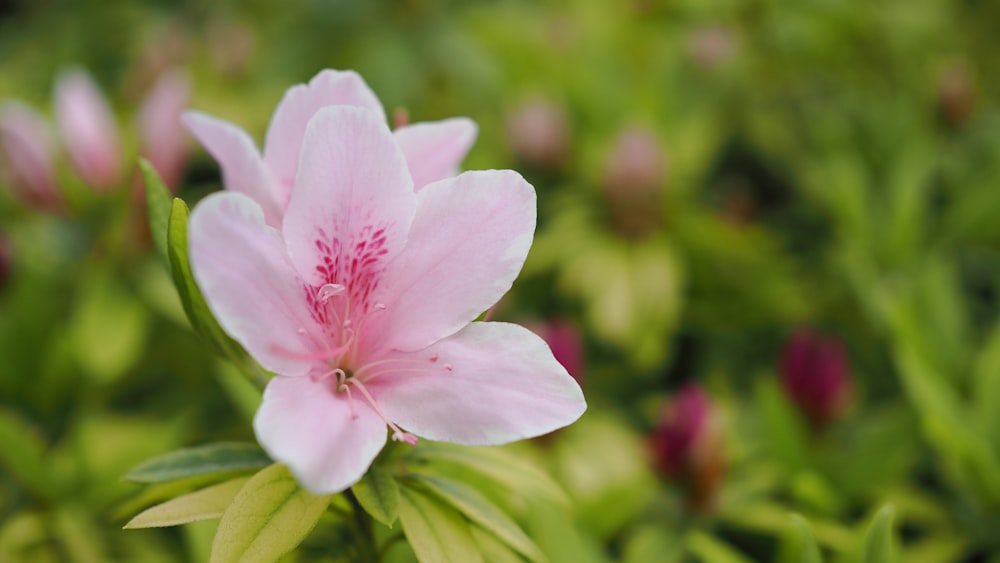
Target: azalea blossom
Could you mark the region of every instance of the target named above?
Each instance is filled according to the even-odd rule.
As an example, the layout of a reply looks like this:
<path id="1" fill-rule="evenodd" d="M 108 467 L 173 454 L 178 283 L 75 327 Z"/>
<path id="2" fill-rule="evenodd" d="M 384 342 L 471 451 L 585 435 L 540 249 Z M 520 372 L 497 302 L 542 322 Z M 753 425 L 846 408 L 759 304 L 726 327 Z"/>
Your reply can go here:
<path id="1" fill-rule="evenodd" d="M 385 112 L 379 100 L 359 75 L 352 71 L 327 70 L 320 71 L 309 83 L 294 86 L 287 91 L 275 110 L 266 134 L 263 155 L 248 134 L 236 125 L 197 111 L 187 112 L 183 118 L 184 124 L 221 166 L 225 189 L 245 193 L 260 204 L 269 225 L 277 227 L 289 203 L 299 164 L 299 155 L 310 119 L 322 108 L 340 105 L 362 107 L 370 110 L 385 120 Z M 476 137 L 476 124 L 467 118 L 451 118 L 439 121 L 418 123 L 400 127 L 394 131 L 395 140 L 405 156 L 416 191 L 435 181 L 454 175 Z"/>
<path id="2" fill-rule="evenodd" d="M 540 338 L 517 324 L 472 321 L 510 289 L 525 260 L 535 228 L 535 195 L 532 186 L 513 171 L 472 171 L 415 188 L 413 176 L 426 177 L 405 135 L 389 131 L 383 115 L 368 108 L 339 105 L 316 110 L 310 104 L 281 108 L 271 130 L 292 130 L 285 117 L 309 115 L 281 223 L 271 224 L 264 206 L 247 194 L 229 190 L 208 196 L 192 213 L 189 234 L 192 270 L 219 324 L 265 368 L 278 374 L 268 383 L 253 424 L 258 440 L 272 458 L 287 465 L 305 487 L 318 494 L 342 491 L 361 478 L 391 434 L 392 439 L 413 444 L 419 437 L 471 445 L 494 445 L 548 433 L 577 419 L 586 407 L 581 389 Z M 242 169 L 224 165 L 228 181 L 271 171 L 265 160 L 246 159 Z M 291 154 L 266 153 L 276 162 L 291 163 Z M 285 95 L 306 101 L 308 88 Z"/>

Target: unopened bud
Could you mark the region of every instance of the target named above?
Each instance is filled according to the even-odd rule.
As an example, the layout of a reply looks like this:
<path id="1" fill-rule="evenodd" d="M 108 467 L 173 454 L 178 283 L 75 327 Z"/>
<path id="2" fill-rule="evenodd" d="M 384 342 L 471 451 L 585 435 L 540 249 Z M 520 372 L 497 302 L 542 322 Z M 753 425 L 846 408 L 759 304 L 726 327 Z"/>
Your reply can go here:
<path id="1" fill-rule="evenodd" d="M 726 29 L 716 26 L 700 28 L 690 38 L 688 48 L 695 63 L 702 68 L 709 70 L 714 68 L 729 59 L 734 50 L 732 35 Z"/>
<path id="2" fill-rule="evenodd" d="M 585 371 L 583 345 L 579 331 L 575 325 L 565 320 L 553 320 L 537 328 L 537 332 L 547 343 L 556 359 L 578 383 L 583 388 Z"/>
<path id="3" fill-rule="evenodd" d="M 532 99 L 523 103 L 507 116 L 506 121 L 507 140 L 511 149 L 517 158 L 529 165 L 544 168 L 557 168 L 565 162 L 569 149 L 569 129 L 565 115 L 561 108 L 551 102 L 540 99 Z"/>
<path id="4" fill-rule="evenodd" d="M 187 135 L 180 119 L 182 113 L 188 105 L 190 94 L 190 87 L 186 74 L 179 70 L 172 70 L 162 75 L 146 98 L 138 113 L 138 125 L 143 154 L 151 163 L 168 187 L 176 188 L 182 178 L 190 152 Z"/>
<path id="5" fill-rule="evenodd" d="M 616 140 L 608 155 L 604 170 L 603 185 L 613 225 L 618 232 L 629 238 L 642 238 L 662 226 L 662 197 L 667 179 L 667 167 L 665 150 L 653 132 L 643 127 L 632 127 L 623 131 Z"/>
<path id="6" fill-rule="evenodd" d="M 29 107 L 19 102 L 6 102 L 0 109 L 0 151 L 2 155 L 3 166 L 15 191 L 15 196 L 27 205 L 51 210 L 60 206 L 61 202 L 56 182 L 52 159 L 53 144 L 48 125 L 42 117 Z"/>
<path id="7" fill-rule="evenodd" d="M 969 119 L 975 111 L 976 103 L 976 94 L 973 80 L 966 66 L 961 64 L 954 64 L 944 69 L 938 77 L 938 102 L 942 116 L 950 127 L 959 127 Z"/>
<path id="8" fill-rule="evenodd" d="M 687 384 L 662 409 L 659 422 L 650 439 L 650 445 L 655 468 L 665 477 L 674 481 L 686 488 L 690 508 L 697 510 L 706 510 L 711 506 L 725 471 L 724 437 L 719 416 L 708 395 L 697 384 Z"/>
<path id="9" fill-rule="evenodd" d="M 62 73 L 57 80 L 55 91 L 55 109 L 57 121 L 70 157 L 80 176 L 91 188 L 100 191 L 108 191 L 118 185 L 122 160 L 118 128 L 105 98 L 89 74 L 81 69 L 71 69 Z"/>
<path id="10" fill-rule="evenodd" d="M 788 397 L 817 429 L 824 428 L 841 415 L 853 398 L 853 383 L 849 369 L 847 355 L 841 342 L 831 337 L 824 337 L 806 328 L 800 328 L 791 336 L 783 349 L 780 362 L 781 382 Z"/>

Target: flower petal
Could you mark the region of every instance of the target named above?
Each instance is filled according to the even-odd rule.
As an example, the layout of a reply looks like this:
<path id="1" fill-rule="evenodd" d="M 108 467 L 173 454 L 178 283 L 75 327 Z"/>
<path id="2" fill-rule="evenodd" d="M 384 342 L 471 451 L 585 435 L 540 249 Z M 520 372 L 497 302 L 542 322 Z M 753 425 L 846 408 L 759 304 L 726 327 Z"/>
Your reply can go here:
<path id="1" fill-rule="evenodd" d="M 287 91 L 276 109 L 269 126 L 265 141 L 264 157 L 278 182 L 284 190 L 282 204 L 286 203 L 296 176 L 301 149 L 309 121 L 322 107 L 343 105 L 363 107 L 372 110 L 384 119 L 384 111 L 378 99 L 360 76 L 355 71 L 337 71 L 328 69 L 320 72 L 309 83 L 294 86 Z"/>
<path id="2" fill-rule="evenodd" d="M 544 434 L 574 422 L 587 409 L 581 388 L 558 362 L 542 339 L 521 326 L 494 322 L 477 322 L 422 351 L 399 357 L 408 361 L 399 371 L 391 372 L 387 364 L 380 375 L 377 368 L 365 375 L 366 384 L 387 417 L 407 430 L 421 437 L 470 445 L 495 445 Z M 413 369 L 414 361 L 424 363 L 429 369 L 418 372 Z"/>
<path id="3" fill-rule="evenodd" d="M 272 177 L 260 156 L 254 141 L 240 128 L 228 122 L 197 111 L 188 111 L 182 117 L 183 123 L 220 165 L 226 189 L 246 194 L 260 205 L 263 210 L 268 223 L 273 226 L 280 225 L 283 209 L 278 202 L 276 190 Z"/>
<path id="4" fill-rule="evenodd" d="M 425 122 L 401 127 L 395 130 L 394 136 L 404 153 L 417 191 L 433 182 L 453 176 L 458 173 L 458 166 L 465 157 L 475 140 L 478 130 L 476 123 L 467 118 L 453 118 L 435 122 Z"/>
<path id="5" fill-rule="evenodd" d="M 259 205 L 245 195 L 232 192 L 221 192 L 207 196 L 191 213 L 189 232 L 190 255 L 193 274 L 212 311 L 225 331 L 244 346 L 249 353 L 268 370 L 288 375 L 304 375 L 316 362 L 307 358 L 310 353 L 321 349 L 325 338 L 321 329 L 313 319 L 304 294 L 305 287 L 285 254 L 285 246 L 278 231 L 266 225 Z"/>
<path id="6" fill-rule="evenodd" d="M 386 276 L 387 308 L 368 325 L 381 332 L 384 346 L 402 350 L 417 350 L 458 331 L 495 303 L 508 291 L 521 268 L 530 247 L 536 220 L 536 200 L 533 187 L 514 171 L 472 171 L 433 184 L 417 193 L 417 211 L 405 249 L 390 266 Z"/>
<path id="7" fill-rule="evenodd" d="M 93 188 L 105 190 L 115 187 L 118 180 L 121 163 L 121 152 L 118 129 L 107 102 L 97 85 L 86 71 L 77 68 L 61 72 L 55 87 L 55 114 L 71 158 L 84 181 Z"/>
<path id="8" fill-rule="evenodd" d="M 356 396 L 352 400 L 344 393 L 334 393 L 335 380 L 331 377 L 322 378 L 277 376 L 269 382 L 254 420 L 255 433 L 260 444 L 274 460 L 286 464 L 302 485 L 313 493 L 324 494 L 340 492 L 360 480 L 384 445 L 387 433 L 385 423 L 367 404 Z"/>
<path id="9" fill-rule="evenodd" d="M 351 303 L 350 314 L 363 315 L 368 311 L 379 288 L 386 265 L 403 247 L 414 215 L 416 196 L 403 157 L 382 118 L 369 110 L 346 106 L 334 106 L 320 110 L 310 123 L 303 146 L 301 163 L 292 196 L 283 223 L 283 231 L 291 260 L 305 280 L 316 286 L 331 283 L 345 286 Z"/>

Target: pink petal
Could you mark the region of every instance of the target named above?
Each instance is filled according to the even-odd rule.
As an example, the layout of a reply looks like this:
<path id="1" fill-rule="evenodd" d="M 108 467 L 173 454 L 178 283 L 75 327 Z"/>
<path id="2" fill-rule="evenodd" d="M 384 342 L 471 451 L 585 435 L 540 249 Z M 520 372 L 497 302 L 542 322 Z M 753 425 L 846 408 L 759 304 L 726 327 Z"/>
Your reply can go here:
<path id="1" fill-rule="evenodd" d="M 269 382 L 254 420 L 255 433 L 260 444 L 274 460 L 286 464 L 302 485 L 313 493 L 324 494 L 340 492 L 360 480 L 386 442 L 386 424 L 357 393 L 349 399 L 346 394 L 334 392 L 335 378 L 293 377 L 277 376 Z"/>
<path id="2" fill-rule="evenodd" d="M 404 159 L 381 116 L 365 109 L 346 106 L 334 106 L 320 110 L 310 123 L 303 146 L 301 163 L 294 189 L 283 223 L 283 232 L 292 262 L 306 281 L 317 287 L 331 283 L 345 286 L 351 307 L 350 313 L 356 321 L 373 307 L 386 265 L 403 247 L 415 210 L 416 199 Z"/>
<path id="3" fill-rule="evenodd" d="M 465 157 L 475 140 L 478 129 L 474 121 L 466 118 L 453 118 L 435 122 L 424 122 L 398 128 L 394 133 L 396 140 L 406 156 L 407 162 L 417 190 L 431 183 L 457 174 L 459 165 Z"/>
<path id="4" fill-rule="evenodd" d="M 55 114 L 70 156 L 82 179 L 93 188 L 105 190 L 115 187 L 118 181 L 121 163 L 121 152 L 118 129 L 106 100 L 88 73 L 79 68 L 62 72 L 57 81 L 55 88 Z"/>
<path id="5" fill-rule="evenodd" d="M 220 192 L 208 196 L 195 208 L 190 218 L 189 237 L 191 263 L 194 276 L 208 303 L 223 329 L 243 346 L 262 365 L 269 370 L 287 375 L 304 375 L 315 363 L 315 351 L 322 349 L 325 336 L 314 320 L 305 298 L 305 287 L 286 257 L 284 244 L 278 231 L 266 225 L 259 205 L 245 195 L 231 192 Z"/>
<path id="6" fill-rule="evenodd" d="M 182 119 L 183 123 L 220 165 L 226 189 L 244 193 L 258 203 L 263 210 L 269 225 L 276 226 L 280 225 L 283 209 L 278 202 L 273 180 L 252 139 L 240 128 L 230 123 L 197 111 L 184 112 Z"/>
<path id="7" fill-rule="evenodd" d="M 585 411 L 586 405 L 581 389 L 554 357 L 542 339 L 521 326 L 505 323 L 476 323 L 420 352 L 400 356 L 411 362 L 398 364 L 398 372 L 387 363 L 364 374 L 368 387 L 389 419 L 418 436 L 469 445 L 495 445 L 544 434 L 572 423 Z M 426 367 L 418 372 L 414 365 Z"/>
<path id="8" fill-rule="evenodd" d="M 0 149 L 3 153 L 3 162 L 11 173 L 13 185 L 18 189 L 20 197 L 30 204 L 37 204 L 47 207 L 57 208 L 61 199 L 58 193 L 52 159 L 52 140 L 47 124 L 40 115 L 28 106 L 18 102 L 6 102 L 0 109 Z"/>
<path id="9" fill-rule="evenodd" d="M 378 99 L 360 76 L 352 71 L 323 70 L 308 83 L 294 86 L 287 91 L 275 111 L 266 136 L 264 156 L 276 179 L 283 189 L 284 198 L 281 203 L 286 203 L 296 176 L 300 154 L 308 123 L 320 108 L 331 106 L 344 105 L 368 108 L 384 119 L 384 111 Z"/>
<path id="10" fill-rule="evenodd" d="M 387 272 L 385 285 L 388 296 L 386 310 L 373 320 L 372 328 L 382 333 L 380 339 L 385 349 L 414 350 L 422 348 L 458 331 L 499 300 L 510 288 L 524 262 L 531 244 L 536 218 L 536 202 L 534 190 L 520 175 L 512 171 L 472 171 L 433 184 L 418 192 L 417 213 L 410 231 L 406 247 Z"/>
<path id="11" fill-rule="evenodd" d="M 189 82 L 186 74 L 179 70 L 165 72 L 147 96 L 138 114 L 138 127 L 141 139 L 142 153 L 151 163 L 168 186 L 175 188 L 181 179 L 189 154 L 188 139 L 181 123 L 181 116 L 188 103 L 190 92 Z"/>

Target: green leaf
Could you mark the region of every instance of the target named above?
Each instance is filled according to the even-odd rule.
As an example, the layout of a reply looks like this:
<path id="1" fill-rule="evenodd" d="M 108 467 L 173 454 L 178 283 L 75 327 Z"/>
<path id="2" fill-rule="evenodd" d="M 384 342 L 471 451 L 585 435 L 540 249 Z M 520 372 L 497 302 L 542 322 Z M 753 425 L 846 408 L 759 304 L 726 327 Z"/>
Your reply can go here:
<path id="1" fill-rule="evenodd" d="M 442 477 L 425 475 L 412 475 L 412 480 L 425 486 L 431 493 L 460 511 L 468 518 L 493 534 L 532 561 L 544 561 L 544 556 L 538 547 L 509 516 L 497 507 L 487 498 L 476 489 L 458 481 Z"/>
<path id="2" fill-rule="evenodd" d="M 238 344 L 226 335 L 211 312 L 192 275 L 189 259 L 187 233 L 189 210 L 185 202 L 179 198 L 175 198 L 170 212 L 167 245 L 172 274 L 186 314 L 196 332 L 211 342 L 219 352 L 239 363 L 246 363 L 246 354 Z"/>
<path id="3" fill-rule="evenodd" d="M 524 559 L 515 552 L 506 544 L 502 542 L 493 534 L 473 524 L 470 528 L 471 534 L 484 560 L 490 563 L 523 563 Z"/>
<path id="4" fill-rule="evenodd" d="M 154 506 L 140 513 L 130 520 L 123 528 L 127 529 L 173 526 L 203 520 L 220 518 L 239 491 L 249 479 L 249 477 L 240 477 L 205 488 L 179 497 Z"/>
<path id="5" fill-rule="evenodd" d="M 863 563 L 894 563 L 896 559 L 895 551 L 893 526 L 894 511 L 891 505 L 886 505 L 879 510 L 870 524 L 865 538 Z"/>
<path id="6" fill-rule="evenodd" d="M 212 563 L 236 561 L 273 561 L 295 548 L 313 528 L 330 503 L 330 496 L 316 496 L 302 489 L 285 466 L 274 463 L 249 479 L 223 514 L 214 540 L 210 559 Z"/>
<path id="7" fill-rule="evenodd" d="M 33 493 L 48 497 L 56 492 L 51 490 L 49 466 L 44 459 L 45 446 L 43 440 L 33 428 L 18 416 L 4 409 L 0 409 L 0 445 L 0 465 L 21 485 Z"/>
<path id="8" fill-rule="evenodd" d="M 758 404 L 769 447 L 775 456 L 780 459 L 789 471 L 795 471 L 804 467 L 807 461 L 805 432 L 801 419 L 778 387 L 774 377 L 765 377 L 760 379 L 755 387 L 756 402 Z"/>
<path id="9" fill-rule="evenodd" d="M 684 559 L 684 545 L 677 532 L 670 527 L 661 523 L 645 525 L 629 537 L 625 545 L 622 559 L 623 563 L 646 563 L 654 561 L 661 563 L 681 563 Z"/>
<path id="10" fill-rule="evenodd" d="M 568 506 L 569 500 L 565 492 L 548 474 L 526 459 L 513 453 L 510 449 L 503 447 L 489 447 L 473 448 L 453 446 L 449 444 L 424 442 L 419 448 L 412 449 L 411 459 L 418 462 L 424 461 L 435 466 L 450 464 L 461 466 L 487 478 L 509 491 L 529 497 L 537 497 Z M 419 463 L 413 463 L 413 468 L 419 467 Z"/>
<path id="11" fill-rule="evenodd" d="M 137 363 L 145 349 L 151 326 L 148 309 L 109 271 L 97 270 L 84 277 L 79 284 L 75 310 L 70 318 L 69 331 L 71 345 L 75 357 L 82 368 L 98 383 L 109 383 L 125 375 Z"/>
<path id="12" fill-rule="evenodd" d="M 400 499 L 398 487 L 394 478 L 389 472 L 378 467 L 372 467 L 359 482 L 354 485 L 351 489 L 361 506 L 375 519 L 385 525 L 391 527 L 397 517 Z"/>
<path id="13" fill-rule="evenodd" d="M 400 492 L 399 518 L 405 535 L 418 560 L 422 563 L 482 563 L 483 559 L 471 533 L 469 524 L 459 512 L 435 498 L 410 487 L 403 486 Z"/>
<path id="14" fill-rule="evenodd" d="M 261 468 L 273 463 L 257 445 L 248 443 L 224 442 L 181 449 L 146 461 L 132 469 L 124 478 L 130 481 L 142 483 L 156 483 L 202 475 L 235 471 L 243 471 Z"/>
<path id="15" fill-rule="evenodd" d="M 783 563 L 822 563 L 822 556 L 812 531 L 807 521 L 801 515 L 793 514 L 790 518 L 790 523 L 781 543 L 778 562 Z"/>
<path id="16" fill-rule="evenodd" d="M 703 531 L 697 530 L 688 534 L 686 538 L 687 546 L 691 553 L 697 556 L 700 561 L 715 563 L 751 563 L 750 559 L 720 539 Z"/>
<path id="17" fill-rule="evenodd" d="M 150 233 L 157 252 L 169 269 L 170 261 L 167 250 L 168 238 L 169 218 L 171 214 L 171 206 L 170 193 L 157 172 L 151 164 L 145 159 L 140 158 L 139 163 L 144 182 Z"/>

